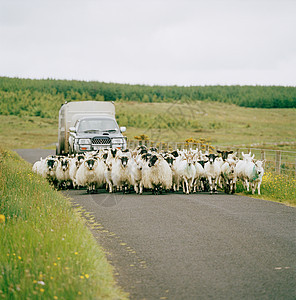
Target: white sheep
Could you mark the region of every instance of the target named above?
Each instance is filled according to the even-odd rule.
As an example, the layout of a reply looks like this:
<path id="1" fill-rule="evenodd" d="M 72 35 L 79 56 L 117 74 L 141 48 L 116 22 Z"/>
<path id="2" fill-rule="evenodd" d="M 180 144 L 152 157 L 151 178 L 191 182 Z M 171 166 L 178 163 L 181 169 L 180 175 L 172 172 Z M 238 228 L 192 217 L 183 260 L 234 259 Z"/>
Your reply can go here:
<path id="1" fill-rule="evenodd" d="M 71 181 L 69 173 L 69 167 L 70 159 L 66 157 L 61 157 L 60 159 L 59 157 L 58 164 L 56 170 L 56 178 L 58 182 L 58 188 L 60 188 L 67 187 L 70 183 Z"/>
<path id="2" fill-rule="evenodd" d="M 172 171 L 170 167 L 163 157 L 159 154 L 153 153 L 150 157 L 147 163 L 143 165 L 142 172 L 142 183 L 145 188 L 152 189 L 155 194 L 157 194 L 163 190 L 170 190 L 172 186 Z"/>
<path id="3" fill-rule="evenodd" d="M 57 159 L 55 157 L 49 156 L 44 159 L 40 158 L 40 160 L 34 163 L 34 164 L 32 168 L 33 172 L 34 172 L 40 175 L 51 183 L 55 184 L 56 182 L 56 171 L 58 163 Z"/>
<path id="4" fill-rule="evenodd" d="M 115 158 L 115 160 L 113 164 L 112 163 L 111 177 L 113 184 L 114 187 L 115 185 L 118 191 L 122 188 L 125 193 L 126 189 L 130 187 L 130 170 L 131 166 L 129 162 L 129 157 L 126 155 L 120 155 Z"/>
<path id="5" fill-rule="evenodd" d="M 237 175 L 236 172 L 236 165 L 238 161 L 229 158 L 225 160 L 225 161 L 221 168 L 221 173 L 223 181 L 224 188 L 226 193 L 234 193 L 236 188 Z"/>
<path id="6" fill-rule="evenodd" d="M 95 158 L 86 158 L 77 171 L 76 176 L 76 181 L 77 185 L 85 187 L 86 186 L 87 187 L 87 191 L 88 193 L 93 192 L 95 192 L 98 180 L 96 171 L 97 161 Z"/>
<path id="7" fill-rule="evenodd" d="M 70 159 L 69 166 L 69 176 L 72 182 L 74 188 L 78 187 L 77 183 L 76 182 L 76 175 L 77 171 L 82 163 L 83 163 L 85 156 L 82 154 L 77 154 L 74 158 Z"/>
<path id="8" fill-rule="evenodd" d="M 221 173 L 220 161 L 216 161 L 216 159 L 218 156 L 214 154 L 210 154 L 205 156 L 209 157 L 208 158 L 208 162 L 206 162 L 204 167 L 205 173 L 209 183 L 210 189 L 210 193 L 217 193 L 217 185 L 219 177 Z"/>

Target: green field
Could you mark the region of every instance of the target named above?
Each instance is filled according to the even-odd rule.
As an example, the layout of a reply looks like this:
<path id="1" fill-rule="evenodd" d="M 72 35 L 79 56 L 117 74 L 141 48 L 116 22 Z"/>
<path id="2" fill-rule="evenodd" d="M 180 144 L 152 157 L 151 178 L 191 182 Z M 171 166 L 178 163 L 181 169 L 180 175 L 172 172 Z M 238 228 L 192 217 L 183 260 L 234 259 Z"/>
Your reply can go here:
<path id="1" fill-rule="evenodd" d="M 225 145 L 229 146 L 238 145 L 249 145 L 253 143 L 266 143 L 295 142 L 296 114 L 296 109 L 265 109 L 240 107 L 235 105 L 216 102 L 197 101 L 184 103 L 150 103 L 128 102 L 115 102 L 118 125 L 127 127 L 126 136 L 131 139 L 140 134 L 147 134 L 151 140 L 162 141 L 175 141 L 182 142 L 189 138 L 199 139 L 204 138 L 208 140 L 214 145 Z M 10 148 L 54 148 L 57 141 L 58 115 L 54 118 L 46 118 L 27 116 L 12 116 L 0 115 L 0 136 L 3 146 Z M 287 149 L 295 149 L 295 145 L 285 147 Z"/>

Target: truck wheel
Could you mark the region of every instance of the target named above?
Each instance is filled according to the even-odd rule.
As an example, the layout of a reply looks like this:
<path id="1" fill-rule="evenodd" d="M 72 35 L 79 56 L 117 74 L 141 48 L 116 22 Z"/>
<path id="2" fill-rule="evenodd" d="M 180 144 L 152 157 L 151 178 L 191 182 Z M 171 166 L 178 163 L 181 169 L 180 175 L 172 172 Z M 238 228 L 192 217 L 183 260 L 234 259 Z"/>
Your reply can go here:
<path id="1" fill-rule="evenodd" d="M 56 145 L 56 155 L 60 155 L 59 151 L 59 147 L 57 143 Z"/>
<path id="2" fill-rule="evenodd" d="M 73 153 L 72 149 L 70 145 L 68 145 L 69 153 L 69 155 L 72 155 Z"/>

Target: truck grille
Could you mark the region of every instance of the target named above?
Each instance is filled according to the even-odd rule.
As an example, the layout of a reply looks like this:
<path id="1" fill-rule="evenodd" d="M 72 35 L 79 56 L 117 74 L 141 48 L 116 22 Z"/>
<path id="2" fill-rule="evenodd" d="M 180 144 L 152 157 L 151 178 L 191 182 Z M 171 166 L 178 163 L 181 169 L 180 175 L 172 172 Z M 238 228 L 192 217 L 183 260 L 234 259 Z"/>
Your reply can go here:
<path id="1" fill-rule="evenodd" d="M 108 137 L 96 137 L 92 138 L 92 144 L 99 145 L 107 145 L 111 144 L 111 139 Z"/>

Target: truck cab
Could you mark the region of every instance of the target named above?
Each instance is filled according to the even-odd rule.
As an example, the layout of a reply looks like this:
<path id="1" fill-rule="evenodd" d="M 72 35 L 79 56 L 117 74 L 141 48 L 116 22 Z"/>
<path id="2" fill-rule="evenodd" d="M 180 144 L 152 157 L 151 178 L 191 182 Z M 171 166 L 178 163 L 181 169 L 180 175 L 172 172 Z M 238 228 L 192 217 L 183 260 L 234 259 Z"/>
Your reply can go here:
<path id="1" fill-rule="evenodd" d="M 115 148 L 126 149 L 126 138 L 121 134 L 126 131 L 126 127 L 119 127 L 115 118 L 115 107 L 113 102 L 103 101 L 74 101 L 63 104 L 59 112 L 59 121 L 58 140 L 56 152 L 57 155 L 65 155 L 97 150 L 103 148 Z"/>
<path id="2" fill-rule="evenodd" d="M 125 139 L 121 134 L 127 129 L 124 127 L 119 127 L 117 123 L 113 118 L 101 116 L 90 116 L 88 117 L 82 118 L 77 121 L 74 127 L 69 128 L 70 133 L 69 136 L 69 153 L 82 153 L 82 152 L 98 150 L 102 148 L 113 148 L 126 149 L 126 143 Z"/>

